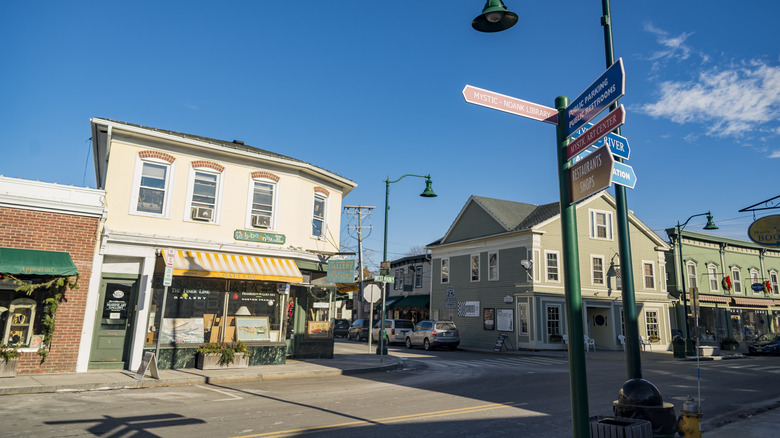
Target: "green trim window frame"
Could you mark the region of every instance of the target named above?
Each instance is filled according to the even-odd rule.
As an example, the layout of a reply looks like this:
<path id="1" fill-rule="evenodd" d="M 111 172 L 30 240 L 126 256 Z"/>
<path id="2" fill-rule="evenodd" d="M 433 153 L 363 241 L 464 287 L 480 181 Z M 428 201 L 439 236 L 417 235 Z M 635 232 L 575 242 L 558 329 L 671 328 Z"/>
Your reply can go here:
<path id="1" fill-rule="evenodd" d="M 441 284 L 448 284 L 449 282 L 449 258 L 443 258 L 441 259 L 441 263 L 440 280 Z"/>
<path id="2" fill-rule="evenodd" d="M 480 254 L 474 254 L 470 256 L 470 276 L 471 282 L 480 282 Z"/>
<path id="3" fill-rule="evenodd" d="M 499 281 L 499 256 L 498 251 L 492 251 L 488 253 L 488 281 Z"/>
<path id="4" fill-rule="evenodd" d="M 734 293 L 742 294 L 743 292 L 742 288 L 741 271 L 738 266 L 732 266 L 731 271 L 731 276 Z"/>
<path id="5" fill-rule="evenodd" d="M 707 267 L 709 284 L 710 292 L 719 292 L 719 282 L 717 276 L 717 266 L 713 264 L 709 264 Z"/>
<path id="6" fill-rule="evenodd" d="M 598 285 L 603 286 L 605 282 L 604 269 L 604 256 L 591 255 L 591 261 L 592 285 Z"/>

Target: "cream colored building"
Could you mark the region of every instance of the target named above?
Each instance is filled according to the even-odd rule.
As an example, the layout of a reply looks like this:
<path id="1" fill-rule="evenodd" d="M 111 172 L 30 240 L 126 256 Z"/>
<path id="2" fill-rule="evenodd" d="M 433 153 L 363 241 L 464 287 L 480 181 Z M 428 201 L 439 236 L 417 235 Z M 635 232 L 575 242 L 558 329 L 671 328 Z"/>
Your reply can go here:
<path id="1" fill-rule="evenodd" d="M 97 186 L 106 191 L 107 216 L 103 225 L 97 265 L 101 274 L 93 276 L 95 295 L 89 298 L 87 313 L 96 315 L 80 348 L 79 369 L 114 367 L 137 368 L 144 351 L 159 351 L 159 361 L 178 367 L 192 366 L 195 347 L 204 342 L 244 340 L 255 346 L 260 363 L 277 363 L 293 350 L 307 340 L 290 340 L 292 310 L 311 310 L 314 303 L 299 302 L 298 297 L 324 295 L 315 285 L 324 274 L 323 263 L 339 251 L 342 198 L 357 186 L 355 182 L 304 161 L 249 146 L 237 141 L 224 141 L 93 117 L 91 124 Z M 319 303 L 312 315 L 325 321 L 333 307 Z M 173 265 L 171 285 L 166 288 L 165 263 Z M 163 290 L 167 290 L 165 315 L 161 318 Z"/>

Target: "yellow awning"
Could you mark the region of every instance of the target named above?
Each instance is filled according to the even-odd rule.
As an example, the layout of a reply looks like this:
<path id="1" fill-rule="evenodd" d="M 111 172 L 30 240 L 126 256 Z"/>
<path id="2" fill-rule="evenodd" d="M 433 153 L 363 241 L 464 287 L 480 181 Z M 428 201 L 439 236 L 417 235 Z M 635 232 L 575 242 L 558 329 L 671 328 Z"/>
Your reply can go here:
<path id="1" fill-rule="evenodd" d="M 286 259 L 231 254 L 178 250 L 174 250 L 173 265 L 173 276 L 210 277 L 214 277 L 245 280 L 258 280 L 291 283 L 300 283 L 304 280 L 294 260 Z M 163 259 L 167 259 L 166 249 L 162 249 Z"/>

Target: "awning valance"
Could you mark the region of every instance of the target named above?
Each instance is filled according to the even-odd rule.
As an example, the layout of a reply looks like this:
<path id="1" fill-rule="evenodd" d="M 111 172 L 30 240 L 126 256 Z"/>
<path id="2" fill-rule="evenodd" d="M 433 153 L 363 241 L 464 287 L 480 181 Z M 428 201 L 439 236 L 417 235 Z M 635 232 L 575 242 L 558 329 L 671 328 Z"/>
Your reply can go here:
<path id="1" fill-rule="evenodd" d="M 0 248 L 0 273 L 32 275 L 59 276 L 70 276 L 79 274 L 77 269 L 71 258 L 69 253 L 56 251 L 33 250 L 13 248 Z"/>
<path id="2" fill-rule="evenodd" d="M 174 250 L 173 265 L 173 276 L 210 277 L 214 277 L 245 280 L 257 280 L 296 283 L 302 282 L 302 275 L 295 262 L 290 259 L 274 258 L 233 254 L 204 252 L 180 250 Z M 162 249 L 163 258 L 167 258 L 166 249 Z"/>
<path id="3" fill-rule="evenodd" d="M 735 305 L 748 306 L 753 306 L 768 307 L 773 304 L 772 300 L 759 299 L 751 298 L 743 298 L 733 297 Z"/>
<path id="4" fill-rule="evenodd" d="M 702 294 L 698 296 L 701 302 L 724 303 L 729 304 L 732 299 L 730 296 L 712 295 L 706 295 Z M 687 294 L 687 299 L 692 300 L 691 294 Z"/>

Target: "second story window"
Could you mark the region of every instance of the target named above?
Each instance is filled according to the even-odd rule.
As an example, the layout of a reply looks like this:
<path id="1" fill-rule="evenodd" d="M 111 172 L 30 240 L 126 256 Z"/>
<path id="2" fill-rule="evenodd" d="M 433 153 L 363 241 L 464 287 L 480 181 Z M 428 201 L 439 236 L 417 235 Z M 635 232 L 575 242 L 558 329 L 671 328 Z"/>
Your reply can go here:
<path id="1" fill-rule="evenodd" d="M 776 295 L 780 293 L 778 289 L 778 273 L 774 271 L 770 272 L 770 283 L 772 290 L 771 292 Z"/>
<path id="2" fill-rule="evenodd" d="M 689 291 L 692 288 L 698 288 L 696 263 L 692 262 L 688 262 L 686 265 L 687 271 L 687 285 Z M 686 290 L 682 292 L 687 292 Z"/>
<path id="3" fill-rule="evenodd" d="M 591 210 L 590 213 L 590 237 L 594 239 L 600 239 L 611 240 L 613 239 L 612 226 L 612 213 L 603 211 Z"/>
<path id="4" fill-rule="evenodd" d="M 480 255 L 473 255 L 469 258 L 471 259 L 471 264 L 470 262 L 471 267 L 470 272 L 471 270 L 471 281 L 476 282 L 480 280 Z"/>
<path id="5" fill-rule="evenodd" d="M 737 267 L 732 267 L 731 274 L 734 293 L 742 293 L 741 276 L 741 272 L 739 268 Z"/>
<path id="6" fill-rule="evenodd" d="M 251 210 L 251 225 L 256 228 L 272 228 L 273 222 L 274 202 L 275 184 L 270 182 L 262 181 L 253 181 L 253 188 Z"/>
<path id="7" fill-rule="evenodd" d="M 171 194 L 175 157 L 158 151 L 146 150 L 138 153 L 133 181 L 130 203 L 130 214 L 157 217 L 168 217 Z"/>
<path id="8" fill-rule="evenodd" d="M 495 281 L 499 280 L 499 263 L 498 252 L 489 252 L 488 255 L 488 281 Z"/>
<path id="9" fill-rule="evenodd" d="M 651 262 L 643 262 L 643 269 L 644 281 L 645 289 L 655 289 L 655 283 L 654 264 Z"/>
<path id="10" fill-rule="evenodd" d="M 558 259 L 558 252 L 546 252 L 546 261 L 547 281 L 559 282 Z"/>
<path id="11" fill-rule="evenodd" d="M 423 265 L 416 265 L 415 268 L 415 288 L 420 288 L 422 287 L 423 277 Z"/>
<path id="12" fill-rule="evenodd" d="M 441 259 L 441 283 L 445 284 L 449 283 L 449 258 L 445 258 Z"/>
<path id="13" fill-rule="evenodd" d="M 592 268 L 592 280 L 594 285 L 604 285 L 604 258 L 599 256 L 594 256 L 591 258 Z"/>
<path id="14" fill-rule="evenodd" d="M 312 225 L 312 236 L 317 238 L 324 239 L 325 237 L 324 231 L 326 226 L 325 219 L 326 199 L 327 198 L 320 193 L 316 191 L 314 198 L 313 210 Z"/>
<path id="15" fill-rule="evenodd" d="M 220 200 L 222 173 L 224 170 L 224 166 L 210 161 L 201 160 L 191 162 L 192 167 L 190 172 L 187 196 L 189 213 L 184 220 L 218 223 L 218 213 L 220 205 Z"/>
<path id="16" fill-rule="evenodd" d="M 708 274 L 710 289 L 711 292 L 719 292 L 719 282 L 717 276 L 717 265 L 709 265 L 707 269 L 708 269 Z"/>

